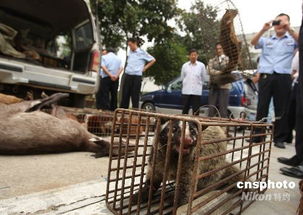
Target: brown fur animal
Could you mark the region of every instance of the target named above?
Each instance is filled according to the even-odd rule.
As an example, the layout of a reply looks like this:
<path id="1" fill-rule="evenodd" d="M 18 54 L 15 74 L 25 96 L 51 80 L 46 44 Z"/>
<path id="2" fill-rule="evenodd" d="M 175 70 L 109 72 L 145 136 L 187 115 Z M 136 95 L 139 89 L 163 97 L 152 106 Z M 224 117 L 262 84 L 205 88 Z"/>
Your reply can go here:
<path id="1" fill-rule="evenodd" d="M 34 154 L 55 153 L 59 153 L 75 151 L 84 151 L 93 152 L 100 156 L 104 156 L 109 154 L 110 143 L 90 133 L 77 121 L 66 117 L 64 111 L 57 110 L 56 107 L 53 111 L 53 115 L 39 111 L 40 109 L 53 104 L 60 99 L 69 95 L 67 94 L 55 94 L 48 98 L 40 100 L 23 102 L 17 104 L 0 106 L 0 154 L 7 155 L 21 155 Z"/>
<path id="2" fill-rule="evenodd" d="M 239 62 L 241 46 L 241 43 L 237 37 L 235 32 L 234 25 L 234 19 L 238 14 L 238 10 L 228 9 L 224 15 L 221 21 L 220 34 L 220 41 L 222 45 L 225 55 L 229 57 L 229 63 L 228 65 L 223 72 L 225 73 L 229 73 L 236 69 L 237 66 Z"/>
<path id="3" fill-rule="evenodd" d="M 12 96 L 0 93 L 0 104 L 10 104 L 19 103 L 23 101 L 23 100 L 14 96 Z"/>
<path id="4" fill-rule="evenodd" d="M 213 76 L 212 78 L 212 82 L 219 85 L 219 86 L 222 85 L 223 85 L 234 82 L 238 79 L 231 73 L 224 73 L 222 74 Z"/>
<path id="5" fill-rule="evenodd" d="M 168 176 L 167 181 L 175 180 L 176 177 L 179 153 L 182 151 L 183 155 L 183 162 L 182 164 L 179 188 L 180 190 L 178 202 L 178 206 L 188 203 L 188 199 L 193 175 L 195 149 L 197 151 L 197 127 L 192 123 L 187 123 L 185 133 L 184 144 L 184 148 L 180 150 L 181 140 L 181 125 L 183 123 L 177 120 L 173 122 L 173 132 L 171 153 L 169 163 Z M 168 139 L 169 125 L 165 124 L 163 127 L 159 137 L 159 147 L 157 151 L 155 168 L 153 172 L 152 167 L 152 158 L 150 158 L 146 181 L 141 193 L 141 201 L 147 201 L 148 199 L 149 188 L 152 187 L 152 195 L 158 190 L 163 180 L 167 146 Z M 206 177 L 198 181 L 198 191 L 220 180 L 241 171 L 237 168 L 233 166 L 221 170 Z M 199 174 L 205 173 L 212 170 L 219 168 L 228 164 L 224 155 L 207 160 L 201 161 L 198 168 Z M 201 147 L 200 156 L 204 157 L 226 151 L 227 143 L 225 142 L 219 142 L 221 143 L 207 144 L 202 144 Z M 207 127 L 203 132 L 203 142 L 204 142 L 216 139 L 216 140 L 226 138 L 226 135 L 222 128 L 215 126 Z M 238 176 L 233 178 L 226 183 L 221 188 L 232 184 L 243 179 L 244 175 L 240 174 Z M 135 204 L 138 200 L 138 193 L 136 193 L 132 199 Z M 152 175 L 154 175 L 153 183 L 151 184 Z"/>

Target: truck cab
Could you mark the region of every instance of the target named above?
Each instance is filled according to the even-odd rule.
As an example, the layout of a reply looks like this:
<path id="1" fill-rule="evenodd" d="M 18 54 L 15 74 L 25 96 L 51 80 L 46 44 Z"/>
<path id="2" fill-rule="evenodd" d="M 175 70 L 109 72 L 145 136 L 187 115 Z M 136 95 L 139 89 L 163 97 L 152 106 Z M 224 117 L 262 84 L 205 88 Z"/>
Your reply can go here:
<path id="1" fill-rule="evenodd" d="M 34 99 L 39 97 L 43 91 L 47 94 L 58 92 L 66 92 L 70 93 L 69 106 L 81 107 L 84 106 L 85 96 L 90 95 L 95 93 L 98 87 L 98 73 L 100 61 L 98 34 L 94 18 L 87 3 L 83 0 L 71 0 L 67 1 L 57 0 L 0 0 L 0 92 L 15 95 L 19 97 L 24 98 L 31 94 Z"/>

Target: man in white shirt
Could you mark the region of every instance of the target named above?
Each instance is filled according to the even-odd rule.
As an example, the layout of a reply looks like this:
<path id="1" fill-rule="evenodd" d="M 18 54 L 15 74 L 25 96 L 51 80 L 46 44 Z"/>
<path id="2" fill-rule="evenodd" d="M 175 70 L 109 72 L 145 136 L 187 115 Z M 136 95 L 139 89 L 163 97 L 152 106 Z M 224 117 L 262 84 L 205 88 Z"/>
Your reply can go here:
<path id="1" fill-rule="evenodd" d="M 198 55 L 197 51 L 194 49 L 190 51 L 189 56 L 190 61 L 186 63 L 182 66 L 181 74 L 182 84 L 182 93 L 184 101 L 183 114 L 188 114 L 190 109 L 191 106 L 192 108 L 194 116 L 195 115 L 199 115 L 199 110 L 201 102 L 203 83 L 206 79 L 207 74 L 205 66 L 203 63 L 198 61 Z"/>

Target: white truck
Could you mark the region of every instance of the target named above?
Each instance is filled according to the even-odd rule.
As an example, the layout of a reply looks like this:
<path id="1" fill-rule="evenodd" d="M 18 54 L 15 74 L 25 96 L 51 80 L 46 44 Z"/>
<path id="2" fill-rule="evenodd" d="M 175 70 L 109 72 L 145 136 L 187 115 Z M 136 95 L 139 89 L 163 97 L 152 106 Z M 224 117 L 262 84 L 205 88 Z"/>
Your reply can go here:
<path id="1" fill-rule="evenodd" d="M 16 55 L 7 54 L 6 50 L 0 50 L 0 93 L 4 93 L 18 96 L 24 98 L 30 93 L 34 98 L 38 98 L 42 92 L 49 94 L 57 92 L 66 92 L 70 93 L 70 99 L 66 101 L 67 105 L 77 107 L 84 107 L 85 95 L 90 95 L 95 93 L 98 87 L 98 73 L 100 61 L 99 43 L 97 30 L 94 18 L 87 3 L 83 0 L 0 0 L 0 36 L 5 37 L 5 29 L 16 31 L 16 35 L 9 39 L 1 41 L 0 47 L 4 45 L 11 47 Z"/>

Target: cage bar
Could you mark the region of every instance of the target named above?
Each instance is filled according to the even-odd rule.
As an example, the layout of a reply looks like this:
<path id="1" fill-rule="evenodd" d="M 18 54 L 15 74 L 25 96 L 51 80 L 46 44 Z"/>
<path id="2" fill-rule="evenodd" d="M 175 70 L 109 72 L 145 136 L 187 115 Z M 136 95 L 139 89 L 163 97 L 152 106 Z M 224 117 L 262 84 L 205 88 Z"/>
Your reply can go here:
<path id="1" fill-rule="evenodd" d="M 111 151 L 118 146 L 121 153 L 117 156 L 110 155 L 106 200 L 107 206 L 116 215 L 147 214 L 192 214 L 196 213 L 207 214 L 226 214 L 230 213 L 241 214 L 252 202 L 241 198 L 244 192 L 261 193 L 260 190 L 237 189 L 235 178 L 240 177 L 242 182 L 268 181 L 269 167 L 272 138 L 272 125 L 262 123 L 239 120 L 197 117 L 178 115 L 170 115 L 130 110 L 118 109 L 115 113 L 113 118 L 111 138 L 112 143 L 119 143 L 112 147 Z M 205 134 L 213 128 L 224 131 L 221 135 L 206 140 L 207 134 Z M 222 146 L 222 150 L 203 155 L 203 150 L 207 152 L 207 147 L 216 147 Z M 260 143 L 254 143 L 249 140 L 257 136 L 264 137 L 264 141 Z M 213 170 L 203 166 L 203 165 L 211 162 L 218 163 Z M 122 151 L 123 143 L 127 145 L 123 147 L 133 147 L 136 149 L 131 153 L 126 153 L 127 149 Z M 230 170 L 234 170 L 232 174 L 216 178 L 219 174 L 223 175 Z M 192 168 L 188 169 L 188 155 L 191 159 Z M 194 141 L 192 146 L 188 146 L 190 139 Z M 127 132 L 122 135 L 125 130 L 119 128 L 126 128 Z M 259 129 L 263 133 L 254 133 Z M 136 123 L 132 123 L 134 117 Z M 118 129 L 121 135 L 117 135 Z M 187 175 L 187 170 L 191 175 Z"/>

